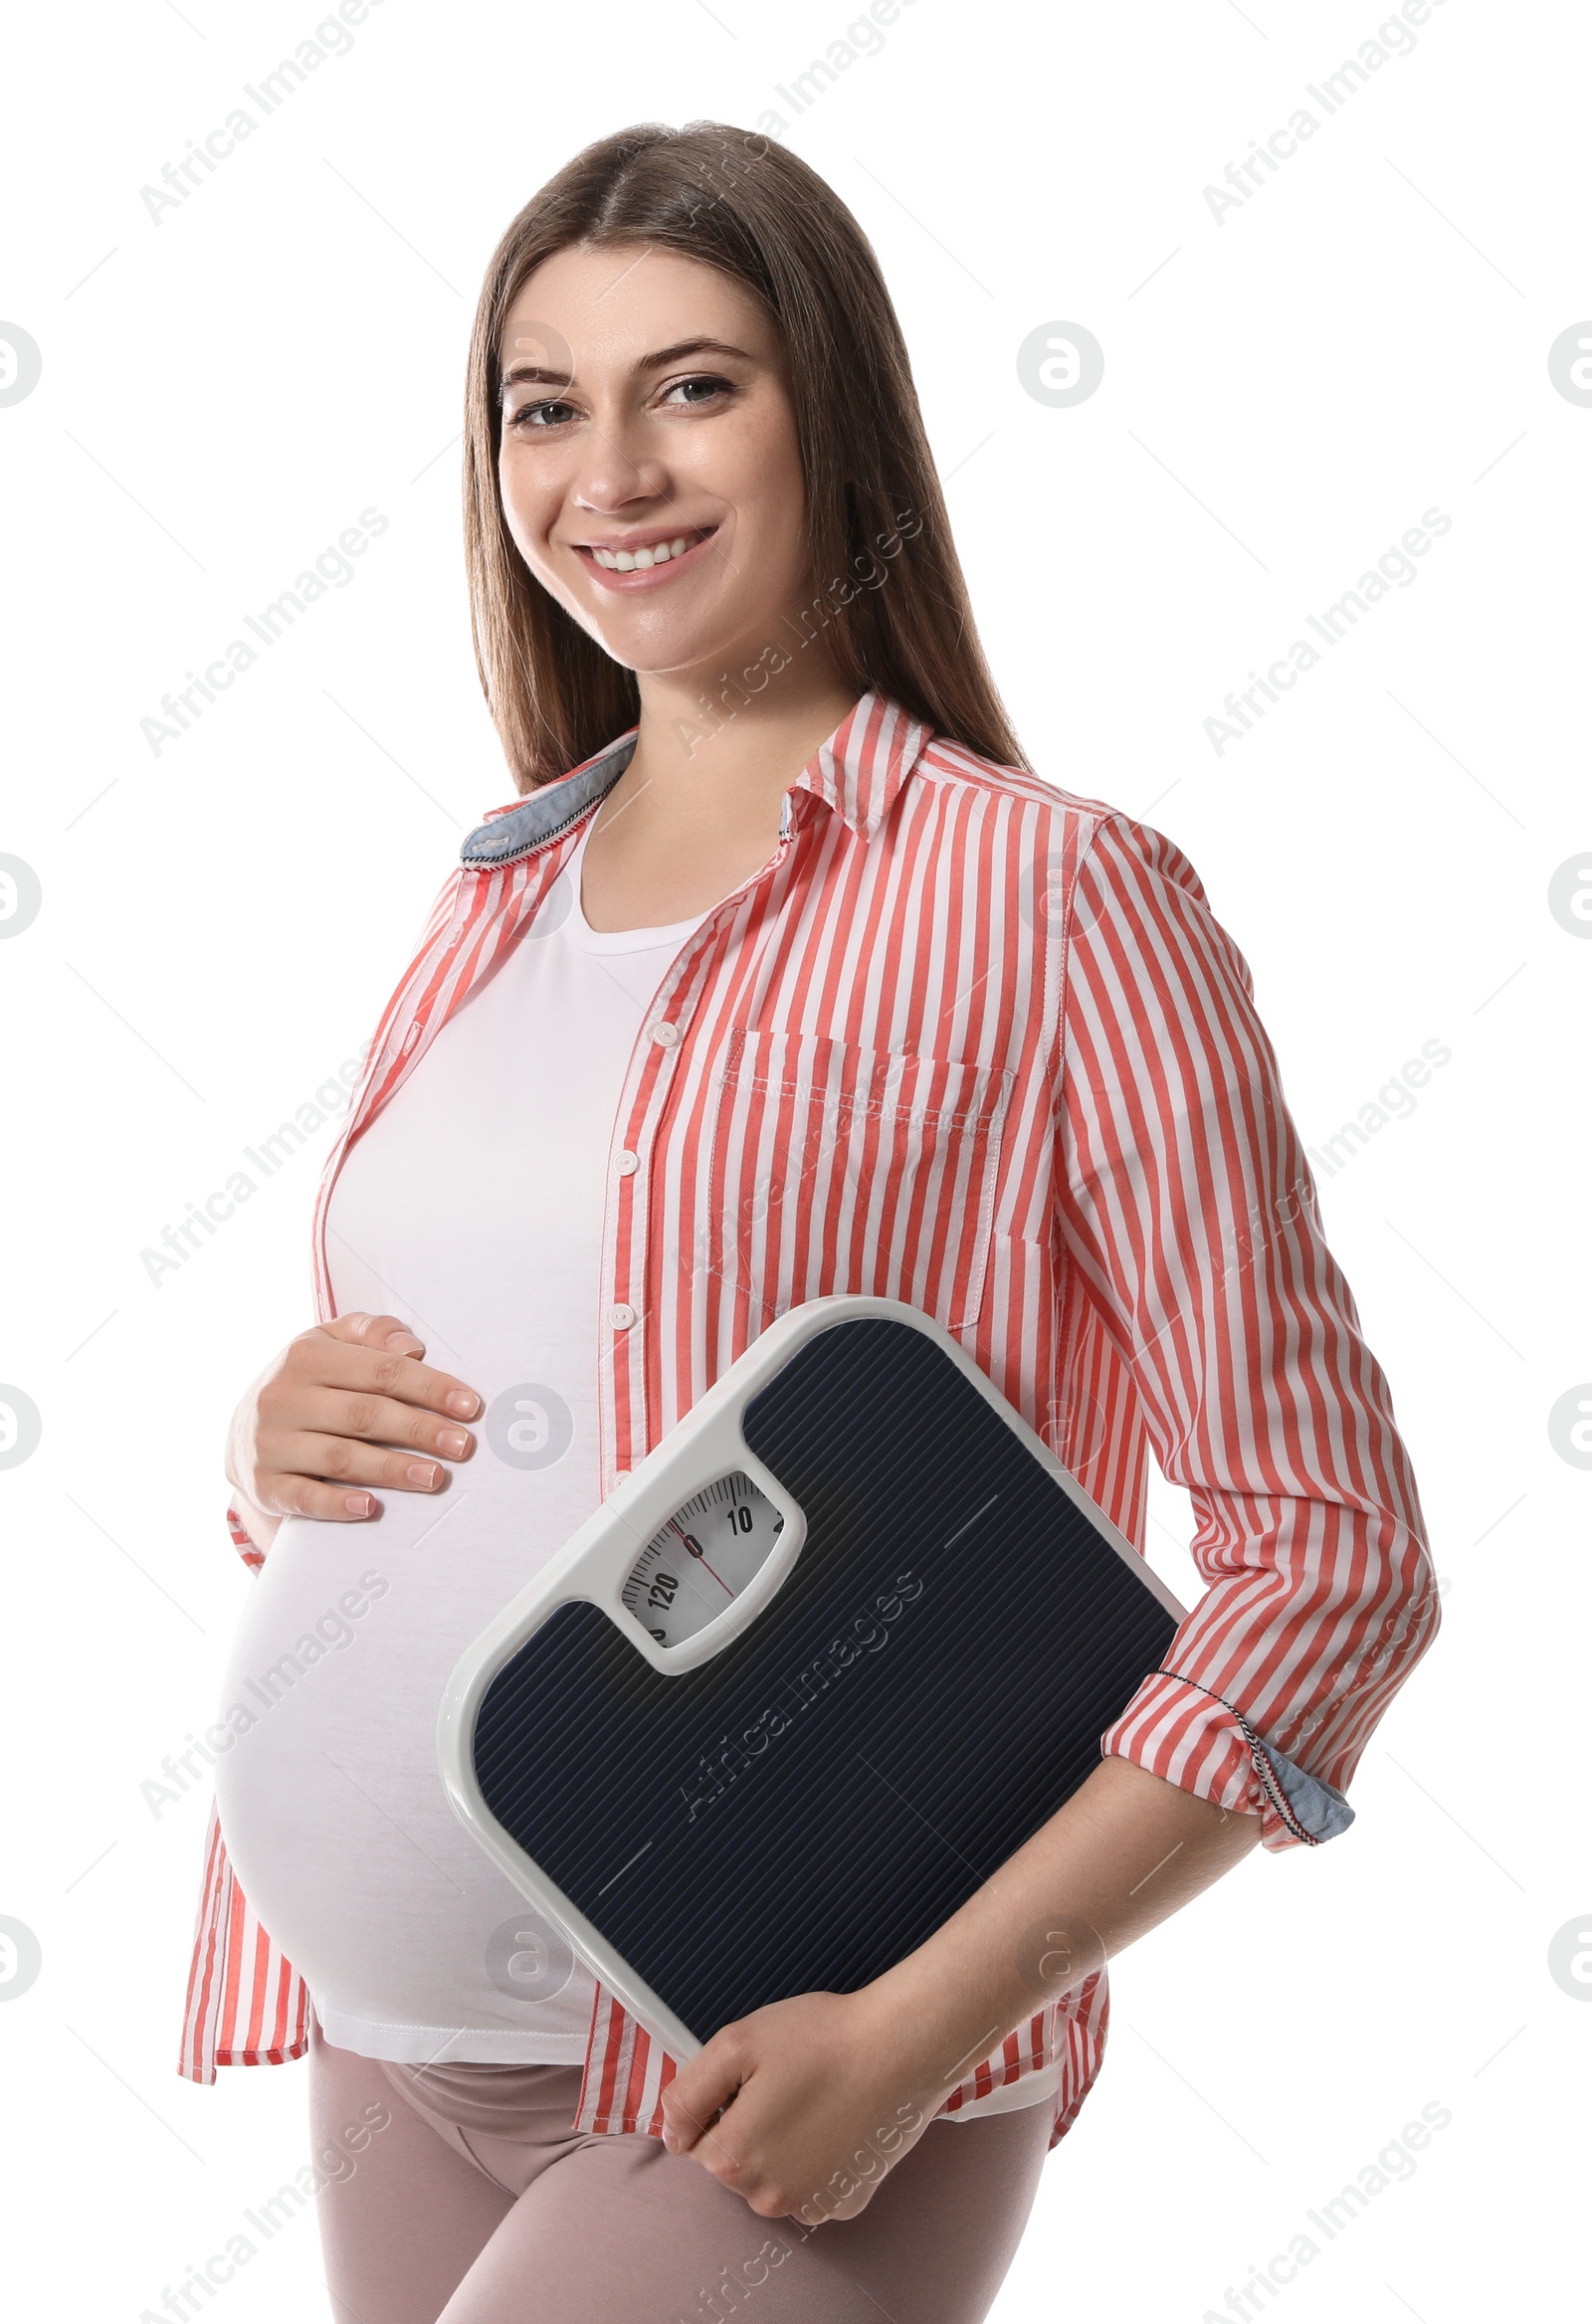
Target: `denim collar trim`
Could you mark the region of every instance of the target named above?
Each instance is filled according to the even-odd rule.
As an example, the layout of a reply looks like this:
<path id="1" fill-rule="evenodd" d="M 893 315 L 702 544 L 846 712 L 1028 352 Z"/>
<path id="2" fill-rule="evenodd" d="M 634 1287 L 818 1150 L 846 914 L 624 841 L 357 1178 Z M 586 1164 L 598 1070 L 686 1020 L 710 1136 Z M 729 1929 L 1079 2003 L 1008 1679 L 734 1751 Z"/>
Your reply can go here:
<path id="1" fill-rule="evenodd" d="M 464 865 L 490 869 L 529 853 L 580 818 L 605 795 L 623 773 L 635 751 L 638 735 L 634 730 L 585 765 L 538 788 L 517 805 L 487 820 L 468 835 L 459 851 Z"/>

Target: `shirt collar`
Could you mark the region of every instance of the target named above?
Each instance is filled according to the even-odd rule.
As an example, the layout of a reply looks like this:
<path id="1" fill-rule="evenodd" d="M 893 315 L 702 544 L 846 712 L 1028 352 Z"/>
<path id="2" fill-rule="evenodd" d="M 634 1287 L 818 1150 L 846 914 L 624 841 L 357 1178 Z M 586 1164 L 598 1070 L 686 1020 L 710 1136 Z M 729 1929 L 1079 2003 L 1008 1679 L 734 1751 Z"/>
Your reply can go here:
<path id="1" fill-rule="evenodd" d="M 932 730 L 912 717 L 904 707 L 875 689 L 865 691 L 829 738 L 820 747 L 791 788 L 815 793 L 865 840 L 871 841 L 881 829 L 902 787 L 915 768 Z"/>
<path id="2" fill-rule="evenodd" d="M 789 788 L 816 795 L 866 842 L 876 837 L 933 732 L 888 695 L 869 688 L 859 698 Z M 639 731 L 634 727 L 589 760 L 516 803 L 488 811 L 487 819 L 462 843 L 461 861 L 486 870 L 527 853 L 575 820 L 604 796 L 630 763 Z"/>

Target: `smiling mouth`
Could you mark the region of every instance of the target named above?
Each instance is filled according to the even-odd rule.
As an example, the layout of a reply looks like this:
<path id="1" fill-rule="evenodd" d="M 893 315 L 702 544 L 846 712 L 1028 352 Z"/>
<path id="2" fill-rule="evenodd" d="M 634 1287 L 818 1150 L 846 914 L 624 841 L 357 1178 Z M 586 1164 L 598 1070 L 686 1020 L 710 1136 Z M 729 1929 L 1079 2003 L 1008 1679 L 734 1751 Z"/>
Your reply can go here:
<path id="1" fill-rule="evenodd" d="M 610 548 L 601 544 L 585 543 L 575 544 L 579 553 L 606 572 L 625 573 L 649 570 L 682 559 L 713 536 L 717 525 L 701 528 L 684 528 L 675 534 L 663 536 L 634 547 Z"/>

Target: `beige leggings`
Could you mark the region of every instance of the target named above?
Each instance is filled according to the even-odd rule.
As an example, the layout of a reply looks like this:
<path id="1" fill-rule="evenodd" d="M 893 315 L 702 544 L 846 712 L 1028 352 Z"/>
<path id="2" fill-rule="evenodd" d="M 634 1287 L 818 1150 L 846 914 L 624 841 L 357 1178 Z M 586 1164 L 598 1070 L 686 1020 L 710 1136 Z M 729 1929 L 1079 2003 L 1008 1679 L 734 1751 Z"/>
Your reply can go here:
<path id="1" fill-rule="evenodd" d="M 643 2134 L 597 2135 L 571 2130 L 581 2078 L 578 2066 L 454 2063 L 423 2068 L 373 2060 L 327 2043 L 312 2018 L 309 2086 L 314 2149 L 324 2181 L 317 2206 L 334 2324 L 975 2324 L 986 2315 L 1013 2257 L 1036 2193 L 1054 2113 L 1048 2101 L 963 2124 L 934 2120 L 858 2217 L 807 2229 L 791 2218 L 764 2219 L 693 2161 Z"/>

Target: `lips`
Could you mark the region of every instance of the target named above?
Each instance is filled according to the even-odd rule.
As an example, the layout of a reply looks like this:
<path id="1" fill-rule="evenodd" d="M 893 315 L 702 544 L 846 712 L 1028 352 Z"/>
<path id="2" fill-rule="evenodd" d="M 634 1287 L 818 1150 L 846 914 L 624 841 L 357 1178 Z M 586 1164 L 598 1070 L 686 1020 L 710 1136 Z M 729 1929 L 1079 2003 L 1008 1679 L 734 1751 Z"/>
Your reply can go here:
<path id="1" fill-rule="evenodd" d="M 655 527 L 606 541 L 573 544 L 593 580 L 604 589 L 632 593 L 663 585 L 681 571 L 698 561 L 714 539 L 718 526 L 704 527 Z M 681 554 L 670 553 L 662 562 L 634 566 L 624 571 L 598 561 L 597 550 L 616 555 L 622 552 L 630 556 L 666 545 L 672 550 L 675 542 L 686 543 Z"/>
<path id="2" fill-rule="evenodd" d="M 716 528 L 710 526 L 693 525 L 676 522 L 673 526 L 660 525 L 602 539 L 574 544 L 585 552 L 595 555 L 639 554 L 643 550 L 655 551 L 660 547 L 672 548 L 677 541 L 688 549 Z"/>

